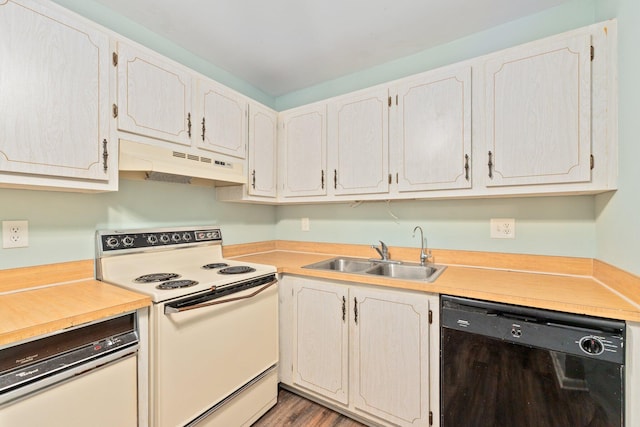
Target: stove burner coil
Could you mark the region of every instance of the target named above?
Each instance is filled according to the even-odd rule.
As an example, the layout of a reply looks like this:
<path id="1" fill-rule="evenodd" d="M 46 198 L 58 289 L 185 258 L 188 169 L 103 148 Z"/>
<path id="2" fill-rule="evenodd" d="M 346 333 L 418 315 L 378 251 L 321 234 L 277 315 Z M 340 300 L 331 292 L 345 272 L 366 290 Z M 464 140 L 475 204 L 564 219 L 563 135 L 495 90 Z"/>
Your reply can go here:
<path id="1" fill-rule="evenodd" d="M 209 270 L 210 269 L 216 269 L 224 267 L 226 267 L 230 264 L 219 262 L 221 263 L 212 263 L 204 265 L 201 268 Z"/>
<path id="2" fill-rule="evenodd" d="M 227 267 L 222 269 L 218 271 L 218 274 L 239 274 L 248 273 L 256 271 L 255 268 L 247 266 L 230 266 L 232 267 Z"/>
<path id="3" fill-rule="evenodd" d="M 172 280 L 170 281 L 166 281 L 156 286 L 157 289 L 161 289 L 165 290 L 172 289 L 184 288 L 196 285 L 199 283 L 193 280 Z"/>
<path id="4" fill-rule="evenodd" d="M 176 279 L 180 277 L 180 275 L 175 273 L 152 273 L 154 274 L 149 274 L 141 276 L 133 280 L 136 282 L 143 283 L 161 282 L 169 280 Z"/>

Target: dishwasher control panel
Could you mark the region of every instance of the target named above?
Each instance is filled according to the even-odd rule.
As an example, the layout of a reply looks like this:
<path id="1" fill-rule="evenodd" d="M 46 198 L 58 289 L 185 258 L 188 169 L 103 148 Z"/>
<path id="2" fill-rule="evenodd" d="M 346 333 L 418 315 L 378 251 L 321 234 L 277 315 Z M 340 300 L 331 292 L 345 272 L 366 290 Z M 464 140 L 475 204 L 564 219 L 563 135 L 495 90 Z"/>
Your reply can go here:
<path id="1" fill-rule="evenodd" d="M 532 347 L 542 348 L 574 355 L 595 358 L 616 363 L 624 363 L 624 338 L 625 326 L 624 322 L 518 306 L 443 296 L 441 319 L 442 327 L 486 336 L 499 340 Z"/>

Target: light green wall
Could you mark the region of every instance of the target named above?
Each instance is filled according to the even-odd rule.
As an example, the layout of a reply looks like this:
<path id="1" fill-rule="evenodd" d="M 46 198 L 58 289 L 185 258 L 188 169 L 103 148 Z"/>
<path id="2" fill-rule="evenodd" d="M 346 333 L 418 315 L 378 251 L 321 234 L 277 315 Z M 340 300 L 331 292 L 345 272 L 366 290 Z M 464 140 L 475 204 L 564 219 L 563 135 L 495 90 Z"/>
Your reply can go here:
<path id="1" fill-rule="evenodd" d="M 598 2 L 598 17 L 618 16 L 618 41 L 619 119 L 619 190 L 613 194 L 596 196 L 596 255 L 599 259 L 634 273 L 640 276 L 640 168 L 637 164 L 640 160 L 640 144 L 638 140 L 640 133 L 640 121 L 638 117 L 640 113 L 640 58 L 638 54 L 638 43 L 640 39 L 640 2 L 636 0 L 609 0 Z"/>
<path id="2" fill-rule="evenodd" d="M 275 239 L 275 208 L 270 206 L 236 205 L 216 202 L 213 188 L 168 183 L 121 180 L 119 192 L 90 194 L 8 189 L 0 189 L 0 220 L 29 220 L 29 248 L 0 249 L 0 269 L 11 268 L 76 260 L 90 259 L 94 257 L 94 235 L 96 229 L 108 229 L 187 225 L 221 225 L 224 243 L 229 244 Z"/>
<path id="3" fill-rule="evenodd" d="M 360 205 L 347 204 L 279 207 L 277 213 L 278 218 L 277 235 L 279 239 L 368 244 L 377 244 L 380 239 L 390 246 L 419 246 L 420 240 L 411 236 L 415 225 L 422 225 L 429 247 L 433 248 L 590 257 L 594 256 L 595 237 L 594 216 L 594 201 L 592 196 L 554 198 L 550 197 L 538 198 L 421 201 L 368 202 Z M 489 222 L 489 218 L 516 218 L 516 239 L 489 239 Z M 300 225 L 302 216 L 310 219 L 310 232 L 303 232 Z M 377 254 L 372 250 L 372 257 Z"/>
<path id="4" fill-rule="evenodd" d="M 332 96 L 486 53 L 617 16 L 619 20 L 620 46 L 620 188 L 614 195 L 476 200 L 420 201 L 364 203 L 358 206 L 344 205 L 283 206 L 279 207 L 220 203 L 215 201 L 212 189 L 174 184 L 122 181 L 120 192 L 103 194 L 75 194 L 39 191 L 0 189 L 0 219 L 26 219 L 30 221 L 30 248 L 0 250 L 0 268 L 4 268 L 88 258 L 93 258 L 93 233 L 96 228 L 137 227 L 189 224 L 220 224 L 227 244 L 277 238 L 370 244 L 382 239 L 390 245 L 416 246 L 419 242 L 410 235 L 415 225 L 423 225 L 431 247 L 442 248 L 597 257 L 640 275 L 640 219 L 640 170 L 632 162 L 640 157 L 640 145 L 634 141 L 640 122 L 637 118 L 640 84 L 635 81 L 640 69 L 635 43 L 640 39 L 640 4 L 635 0 L 578 0 L 544 13 L 514 22 L 405 58 L 272 100 L 254 88 L 132 22 L 113 15 L 91 0 L 55 0 L 67 7 L 189 66 L 257 100 L 281 109 Z M 516 217 L 516 240 L 490 240 L 488 219 L 494 217 Z M 300 232 L 301 217 L 310 217 L 310 232 Z M 175 205 L 168 205 L 165 200 L 173 200 Z"/>

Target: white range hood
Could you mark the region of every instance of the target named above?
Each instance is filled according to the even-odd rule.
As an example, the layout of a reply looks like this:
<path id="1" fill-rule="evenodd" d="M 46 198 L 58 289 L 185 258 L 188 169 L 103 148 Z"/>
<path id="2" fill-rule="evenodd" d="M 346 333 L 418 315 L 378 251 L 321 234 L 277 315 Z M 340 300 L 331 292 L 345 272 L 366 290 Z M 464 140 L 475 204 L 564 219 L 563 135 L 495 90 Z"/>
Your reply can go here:
<path id="1" fill-rule="evenodd" d="M 188 153 L 184 151 L 174 150 L 130 141 L 121 139 L 119 150 L 119 169 L 121 178 L 152 180 L 211 186 L 224 186 L 246 184 L 247 180 L 243 170 L 242 160 L 231 161 L 227 158 L 216 158 L 213 152 L 211 156 L 201 156 Z"/>

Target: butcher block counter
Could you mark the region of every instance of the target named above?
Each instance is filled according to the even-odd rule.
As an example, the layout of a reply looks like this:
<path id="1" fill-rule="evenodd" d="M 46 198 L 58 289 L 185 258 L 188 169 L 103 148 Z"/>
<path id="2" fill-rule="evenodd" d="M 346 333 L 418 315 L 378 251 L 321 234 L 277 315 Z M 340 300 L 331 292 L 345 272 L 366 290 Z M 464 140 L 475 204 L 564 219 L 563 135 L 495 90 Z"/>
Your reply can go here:
<path id="1" fill-rule="evenodd" d="M 582 258 L 433 250 L 435 263 L 447 265 L 447 269 L 432 283 L 395 279 L 373 275 L 345 273 L 302 268 L 303 266 L 338 256 L 349 256 L 365 258 L 373 257 L 377 254 L 369 246 L 277 241 L 273 242 L 225 247 L 224 256 L 259 263 L 275 265 L 281 273 L 433 293 L 467 297 L 539 308 L 631 321 L 640 321 L 640 278 L 597 260 Z M 419 249 L 390 247 L 391 259 L 414 262 L 419 261 Z"/>
<path id="2" fill-rule="evenodd" d="M 77 325 L 128 312 L 151 305 L 149 297 L 94 280 L 93 260 L 81 261 L 4 270 L 0 270 L 0 347 Z"/>

